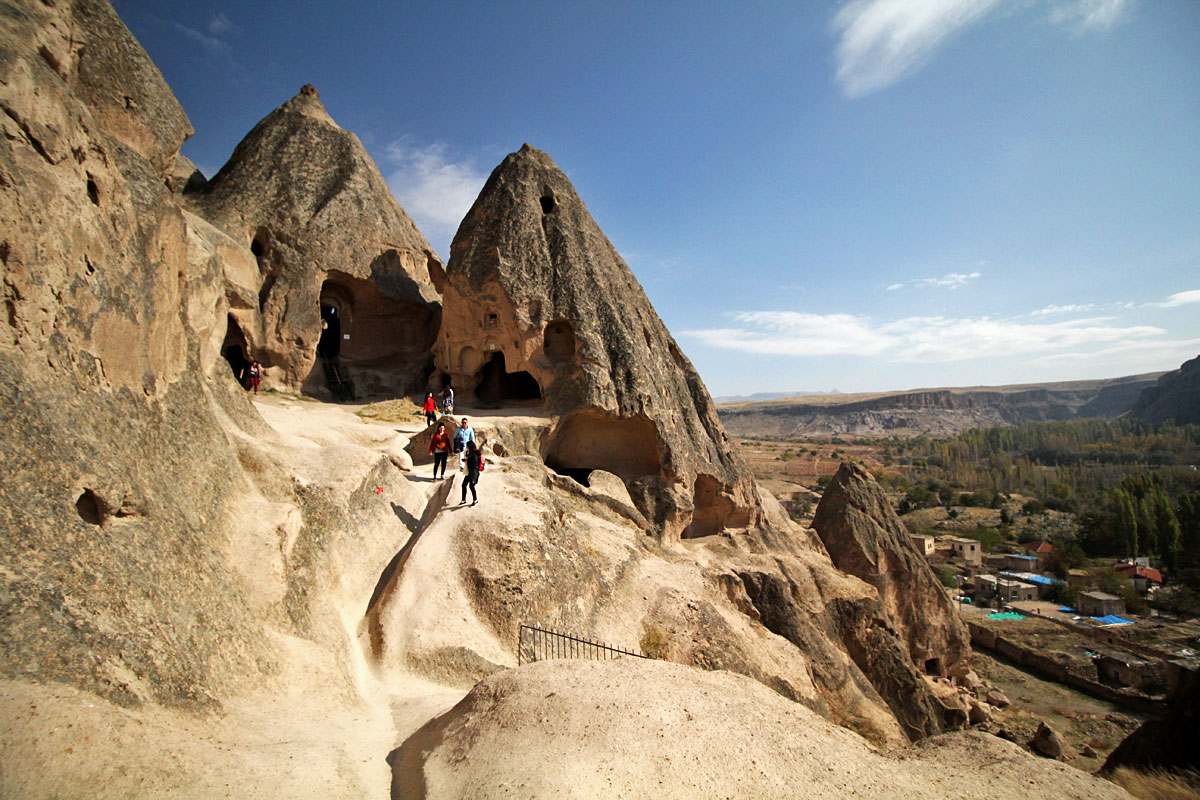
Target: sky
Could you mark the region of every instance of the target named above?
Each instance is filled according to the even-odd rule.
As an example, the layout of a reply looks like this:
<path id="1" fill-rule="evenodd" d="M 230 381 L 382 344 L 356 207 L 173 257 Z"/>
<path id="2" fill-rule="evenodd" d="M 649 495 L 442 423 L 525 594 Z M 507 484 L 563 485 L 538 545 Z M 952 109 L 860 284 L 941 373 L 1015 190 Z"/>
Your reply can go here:
<path id="1" fill-rule="evenodd" d="M 715 397 L 768 392 L 857 392 L 1107 378 L 1175 368 L 1200 352 L 1200 3 L 1195 0 L 873 0 L 778 2 L 492 0 L 488 2 L 227 2 L 223 0 L 114 0 L 118 12 L 158 65 L 197 130 L 181 150 L 210 178 L 259 119 L 312 82 L 333 119 L 360 137 L 399 200 L 444 260 L 458 225 L 494 166 L 526 142 L 550 154 L 633 271 L 660 315 Z"/>

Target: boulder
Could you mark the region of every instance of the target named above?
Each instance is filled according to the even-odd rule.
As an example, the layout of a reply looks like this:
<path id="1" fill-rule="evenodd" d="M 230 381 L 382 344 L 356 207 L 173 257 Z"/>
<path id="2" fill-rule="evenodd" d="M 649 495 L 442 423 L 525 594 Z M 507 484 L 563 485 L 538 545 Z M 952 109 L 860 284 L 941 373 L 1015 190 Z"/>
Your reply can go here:
<path id="1" fill-rule="evenodd" d="M 266 370 L 264 384 L 326 396 L 350 386 L 357 395 L 399 395 L 423 389 L 431 366 L 431 349 L 440 319 L 439 297 L 433 283 L 443 274 L 440 259 L 392 195 L 378 169 L 356 136 L 338 126 L 327 112 L 310 84 L 258 123 L 239 144 L 227 163 L 204 185 L 185 192 L 182 202 L 242 245 L 256 263 L 252 301 L 245 313 L 229 317 L 224 352 L 230 360 L 257 358 Z"/>
<path id="2" fill-rule="evenodd" d="M 969 709 L 968 717 L 970 725 L 978 725 L 988 723 L 991 719 L 991 713 L 987 704 L 981 702 L 973 698 L 968 699 Z"/>
<path id="3" fill-rule="evenodd" d="M 526 404 L 558 415 L 539 452 L 546 464 L 560 473 L 581 477 L 597 468 L 620 476 L 637 506 L 668 538 L 695 537 L 756 526 L 763 515 L 750 472 L 732 448 L 703 382 L 655 312 L 633 274 L 591 216 L 568 179 L 548 155 L 526 144 L 495 168 L 455 236 L 442 290 L 444 310 L 434 358 L 443 380 L 451 380 L 462 402 L 491 406 Z"/>
<path id="4" fill-rule="evenodd" d="M 1031 745 L 1034 750 L 1044 756 L 1056 759 L 1062 755 L 1065 749 L 1065 744 L 1061 736 L 1053 729 L 1044 722 L 1040 722 Z"/>
<path id="5" fill-rule="evenodd" d="M 1011 703 L 1010 699 L 1001 691 L 997 689 L 989 689 L 984 696 L 985 701 L 991 705 L 1002 709 L 1008 707 Z"/>

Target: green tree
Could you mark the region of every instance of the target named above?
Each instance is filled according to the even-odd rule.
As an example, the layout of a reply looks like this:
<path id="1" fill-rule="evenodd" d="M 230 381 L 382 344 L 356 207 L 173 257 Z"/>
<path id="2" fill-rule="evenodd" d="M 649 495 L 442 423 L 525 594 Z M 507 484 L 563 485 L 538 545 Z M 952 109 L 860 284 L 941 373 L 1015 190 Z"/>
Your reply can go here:
<path id="1" fill-rule="evenodd" d="M 1115 533 L 1121 550 L 1125 556 L 1137 556 L 1139 533 L 1138 516 L 1131 495 L 1123 489 L 1115 489 L 1112 493 L 1112 503 L 1115 514 Z"/>
<path id="2" fill-rule="evenodd" d="M 1165 493 L 1160 487 L 1151 494 L 1153 506 L 1152 511 L 1154 517 L 1157 536 L 1157 550 L 1162 561 L 1173 574 L 1177 568 L 1181 531 L 1180 525 Z"/>

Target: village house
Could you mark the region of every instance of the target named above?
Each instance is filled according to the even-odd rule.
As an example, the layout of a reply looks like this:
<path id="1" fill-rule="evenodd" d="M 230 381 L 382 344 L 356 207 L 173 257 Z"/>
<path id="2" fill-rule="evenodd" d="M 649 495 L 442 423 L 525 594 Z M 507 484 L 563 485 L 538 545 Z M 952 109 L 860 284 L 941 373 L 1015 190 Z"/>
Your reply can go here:
<path id="1" fill-rule="evenodd" d="M 1120 563 L 1113 568 L 1118 574 L 1131 580 L 1135 590 L 1142 594 L 1150 593 L 1157 590 L 1163 583 L 1163 578 L 1160 571 L 1149 567 L 1126 563 Z"/>
<path id="2" fill-rule="evenodd" d="M 921 534 L 910 534 L 910 539 L 919 552 L 927 557 L 934 554 L 936 540 L 933 536 Z"/>
<path id="3" fill-rule="evenodd" d="M 1037 589 L 1034 585 L 999 577 L 996 582 L 996 598 L 1008 603 L 1037 600 Z"/>
<path id="4" fill-rule="evenodd" d="M 969 564 L 978 565 L 982 565 L 982 551 L 979 541 L 972 539 L 960 537 L 955 537 L 950 539 L 951 550 L 953 557 L 961 559 Z"/>
<path id="5" fill-rule="evenodd" d="M 1119 615 L 1125 613 L 1125 606 L 1122 598 L 1100 591 L 1092 591 L 1090 592 L 1080 592 L 1077 597 L 1076 606 L 1080 613 L 1088 616 L 1101 617 L 1113 614 Z"/>

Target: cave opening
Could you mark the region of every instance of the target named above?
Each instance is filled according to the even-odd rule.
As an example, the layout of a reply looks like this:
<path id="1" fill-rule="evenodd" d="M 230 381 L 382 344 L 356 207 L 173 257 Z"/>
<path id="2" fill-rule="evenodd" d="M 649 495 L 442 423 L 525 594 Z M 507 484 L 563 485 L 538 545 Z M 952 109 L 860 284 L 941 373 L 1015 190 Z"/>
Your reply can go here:
<path id="1" fill-rule="evenodd" d="M 324 358 L 337 358 L 340 352 L 342 338 L 341 327 L 341 319 L 336 305 L 322 302 L 319 307 L 322 321 L 320 338 L 318 344 L 318 355 Z"/>
<path id="2" fill-rule="evenodd" d="M 654 423 L 645 416 L 617 417 L 595 409 L 586 409 L 571 413 L 562 419 L 550 437 L 542 452 L 543 462 L 556 473 L 570 477 L 585 486 L 590 485 L 590 473 L 597 469 L 613 473 L 625 480 L 658 474 L 661 468 L 658 434 Z"/>
<path id="3" fill-rule="evenodd" d="M 552 194 L 545 194 L 540 199 L 540 203 L 543 213 L 544 214 L 548 214 L 554 211 L 556 207 L 556 201 Z"/>
<path id="4" fill-rule="evenodd" d="M 86 522 L 93 525 L 103 525 L 105 518 L 102 502 L 90 488 L 85 488 L 76 502 L 76 508 L 81 518 Z"/>
<path id="5" fill-rule="evenodd" d="M 499 407 L 505 403 L 538 400 L 542 398 L 540 386 L 535 378 L 525 370 L 511 373 L 506 370 L 504 354 L 496 351 L 488 361 L 484 363 L 478 374 L 479 378 L 475 390 L 476 400 L 488 407 Z"/>
<path id="6" fill-rule="evenodd" d="M 224 341 L 221 348 L 221 354 L 229 365 L 234 378 L 245 387 L 250 361 L 248 354 L 248 348 L 245 336 L 232 314 L 227 317 L 227 329 Z"/>
<path id="7" fill-rule="evenodd" d="M 926 660 L 924 665 L 926 674 L 932 676 L 939 677 L 943 675 L 943 670 L 941 658 L 934 657 Z"/>

